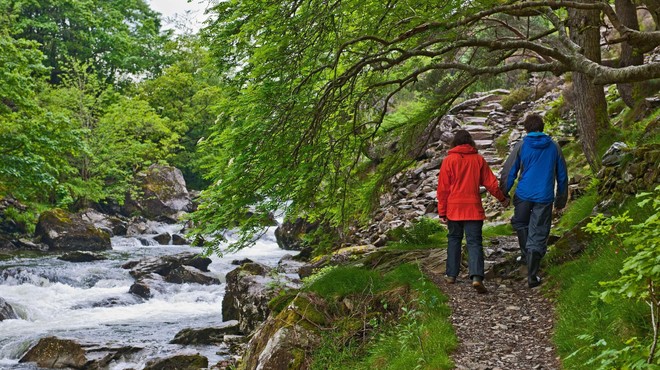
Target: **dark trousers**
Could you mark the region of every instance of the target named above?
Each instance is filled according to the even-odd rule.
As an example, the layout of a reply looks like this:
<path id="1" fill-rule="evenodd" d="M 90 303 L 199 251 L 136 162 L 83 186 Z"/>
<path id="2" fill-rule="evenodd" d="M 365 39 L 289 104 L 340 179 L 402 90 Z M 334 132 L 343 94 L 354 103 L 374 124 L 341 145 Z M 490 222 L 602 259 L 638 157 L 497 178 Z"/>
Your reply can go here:
<path id="1" fill-rule="evenodd" d="M 483 279 L 484 273 L 484 262 L 482 242 L 482 231 L 483 221 L 454 221 L 448 220 L 448 246 L 446 268 L 446 276 L 457 277 L 460 269 L 461 255 L 461 248 L 463 236 L 465 233 L 468 255 L 468 265 L 470 277 L 477 276 Z"/>
<path id="2" fill-rule="evenodd" d="M 511 221 L 513 228 L 518 234 L 519 239 L 526 234 L 527 240 L 519 240 L 521 248 L 525 248 L 528 255 L 532 252 L 540 254 L 541 258 L 547 251 L 547 242 L 550 231 L 553 205 L 552 203 L 538 203 L 521 200 L 515 195 L 513 199 L 514 209 L 514 215 Z"/>

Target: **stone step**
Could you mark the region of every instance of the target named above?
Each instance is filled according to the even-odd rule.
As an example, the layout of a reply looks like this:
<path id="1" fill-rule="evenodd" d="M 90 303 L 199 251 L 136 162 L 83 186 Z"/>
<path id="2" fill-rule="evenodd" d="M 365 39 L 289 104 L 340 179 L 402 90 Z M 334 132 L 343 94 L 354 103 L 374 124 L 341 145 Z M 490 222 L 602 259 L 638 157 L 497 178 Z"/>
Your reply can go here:
<path id="1" fill-rule="evenodd" d="M 482 125 L 486 123 L 487 119 L 486 117 L 464 116 L 461 120 L 465 123 L 473 125 Z"/>
<path id="2" fill-rule="evenodd" d="M 494 134 L 492 130 L 488 127 L 487 127 L 480 125 L 464 125 L 460 128 L 469 131 L 470 133 L 483 132 L 487 132 L 493 134 Z"/>
<path id="3" fill-rule="evenodd" d="M 492 110 L 490 109 L 484 108 L 481 108 L 473 110 L 471 115 L 477 117 L 487 117 L 491 114 Z"/>
<path id="4" fill-rule="evenodd" d="M 475 142 L 477 149 L 484 149 L 493 147 L 493 140 L 475 140 Z"/>

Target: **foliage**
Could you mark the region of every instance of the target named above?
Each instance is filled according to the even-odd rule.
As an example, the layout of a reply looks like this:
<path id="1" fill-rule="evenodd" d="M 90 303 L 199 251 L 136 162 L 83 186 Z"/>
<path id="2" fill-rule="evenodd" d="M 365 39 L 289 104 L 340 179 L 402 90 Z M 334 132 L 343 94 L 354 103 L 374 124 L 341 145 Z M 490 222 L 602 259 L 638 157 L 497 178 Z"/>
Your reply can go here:
<path id="1" fill-rule="evenodd" d="M 503 108 L 508 111 L 514 106 L 524 101 L 528 101 L 533 99 L 534 93 L 534 89 L 528 86 L 524 86 L 513 90 L 506 96 L 502 98 L 501 104 Z"/>
<path id="2" fill-rule="evenodd" d="M 636 360 L 631 363 L 631 357 L 614 356 L 610 353 L 607 361 L 601 359 L 601 368 L 609 368 L 614 365 L 635 368 L 652 368 L 651 364 L 660 365 L 660 356 L 656 357 L 656 350 L 660 326 L 660 292 L 658 288 L 660 281 L 660 186 L 656 186 L 654 193 L 647 192 L 641 193 L 636 196 L 640 200 L 637 206 L 642 208 L 648 205 L 652 210 L 651 215 L 642 222 L 630 226 L 630 231 L 624 232 L 616 232 L 617 225 L 630 223 L 634 220 L 629 217 L 627 212 L 620 216 L 610 216 L 609 218 L 597 217 L 586 227 L 589 232 L 609 235 L 613 244 L 620 248 L 627 248 L 632 249 L 633 254 L 626 258 L 620 271 L 621 276 L 616 280 L 601 282 L 601 286 L 606 289 L 600 294 L 600 299 L 609 304 L 621 298 L 632 299 L 645 302 L 650 307 L 651 327 L 653 334 L 650 345 L 637 338 L 630 338 L 625 348 L 613 353 L 618 354 L 633 352 L 632 358 L 638 359 L 641 354 L 647 359 L 646 365 L 640 365 Z"/>
<path id="3" fill-rule="evenodd" d="M 413 222 L 411 227 L 407 228 L 400 227 L 392 230 L 388 233 L 388 237 L 395 241 L 388 243 L 388 248 L 393 249 L 413 249 L 436 248 L 442 245 L 446 245 L 446 238 L 447 232 L 446 228 L 441 225 L 437 219 L 433 219 L 426 217 L 422 217 Z"/>
<path id="4" fill-rule="evenodd" d="M 321 347 L 314 353 L 311 369 L 354 369 L 361 368 L 406 369 L 450 369 L 453 365 L 448 355 L 456 345 L 456 338 L 451 325 L 448 320 L 449 310 L 445 303 L 447 299 L 432 282 L 426 279 L 416 264 L 405 264 L 380 278 L 387 283 L 380 286 L 380 290 L 366 287 L 361 290 L 364 297 L 374 293 L 367 315 L 361 318 L 369 322 L 358 323 L 361 328 L 365 327 L 369 330 L 363 335 L 350 335 L 350 330 L 340 328 L 325 336 Z M 392 313 L 396 315 L 386 320 L 384 317 Z M 353 296 L 354 301 L 360 298 Z"/>
<path id="5" fill-rule="evenodd" d="M 656 248 L 651 254 L 657 260 L 657 231 L 647 229 L 647 221 L 653 223 L 657 215 L 657 209 L 649 203 L 641 206 L 636 201 L 625 203 L 620 214 L 610 217 L 598 216 L 589 228 L 601 234 L 595 234 L 585 254 L 575 261 L 551 269 L 553 280 L 560 287 L 557 302 L 558 323 L 554 338 L 565 367 L 578 369 L 607 368 L 648 368 L 635 363 L 649 355 L 648 349 L 653 337 L 652 329 L 649 325 L 649 306 L 637 299 L 616 299 L 605 302 L 601 297 L 621 297 L 621 283 L 629 278 L 639 278 L 642 285 L 645 280 L 643 265 L 632 267 L 633 262 L 647 253 L 637 257 L 638 252 L 634 246 L 635 240 L 642 241 L 642 248 Z M 608 281 L 617 283 L 606 283 L 605 293 L 599 281 Z M 654 267 L 658 265 L 655 260 Z"/>
<path id="6" fill-rule="evenodd" d="M 157 13 L 150 9 L 146 1 L 142 0 L 103 1 L 25 0 L 3 0 L 0 5 L 3 14 L 10 14 L 15 20 L 12 27 L 17 33 L 17 37 L 38 42 L 41 50 L 46 57 L 46 65 L 50 68 L 51 82 L 58 83 L 65 66 L 72 61 L 82 63 L 91 62 L 103 81 L 114 82 L 118 77 L 125 78 L 130 74 L 157 73 L 162 62 L 162 45 L 167 35 L 160 35 L 160 20 Z"/>

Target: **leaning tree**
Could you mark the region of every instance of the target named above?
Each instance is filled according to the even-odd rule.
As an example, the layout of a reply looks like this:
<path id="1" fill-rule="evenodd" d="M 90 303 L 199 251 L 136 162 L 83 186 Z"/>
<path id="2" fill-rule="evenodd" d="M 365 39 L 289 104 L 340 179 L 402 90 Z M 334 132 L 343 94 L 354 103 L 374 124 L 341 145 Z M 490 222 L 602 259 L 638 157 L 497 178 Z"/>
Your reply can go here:
<path id="1" fill-rule="evenodd" d="M 208 158 L 217 184 L 204 193 L 204 202 L 196 216 L 204 226 L 197 231 L 208 232 L 232 225 L 250 204 L 265 212 L 285 205 L 294 212 L 337 221 L 368 208 L 363 196 L 376 193 L 384 178 L 396 172 L 396 161 L 370 155 L 382 135 L 393 134 L 412 141 L 431 120 L 444 114 L 461 92 L 484 76 L 492 76 L 518 70 L 556 74 L 572 73 L 576 92 L 576 117 L 586 158 L 595 170 L 599 165 L 595 146 L 599 134 L 609 127 L 603 85 L 616 83 L 627 92 L 633 84 L 660 77 L 660 63 L 643 63 L 642 55 L 660 44 L 660 33 L 654 29 L 641 31 L 633 4 L 617 0 L 615 9 L 609 2 L 589 0 L 561 1 L 499 1 L 357 0 L 265 2 L 249 0 L 219 2 L 204 33 L 227 79 L 225 114 L 218 119 L 214 135 L 204 140 L 204 149 L 215 154 Z M 422 105 L 407 119 L 393 124 L 387 120 L 401 94 L 412 95 Z M 601 44 L 621 45 L 620 59 L 615 61 L 601 59 Z M 373 161 L 384 162 L 382 177 L 362 176 Z M 645 10 L 656 20 L 660 7 L 651 0 L 645 1 Z M 245 230 L 251 230 L 255 223 L 244 222 Z"/>

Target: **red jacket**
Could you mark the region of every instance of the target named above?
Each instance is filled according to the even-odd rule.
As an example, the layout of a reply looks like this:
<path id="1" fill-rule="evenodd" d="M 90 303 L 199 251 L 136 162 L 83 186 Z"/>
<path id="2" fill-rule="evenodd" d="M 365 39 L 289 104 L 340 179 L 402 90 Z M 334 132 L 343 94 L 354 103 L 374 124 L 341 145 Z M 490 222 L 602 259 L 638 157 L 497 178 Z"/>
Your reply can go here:
<path id="1" fill-rule="evenodd" d="M 450 149 L 447 156 L 442 162 L 439 175 L 437 192 L 439 216 L 444 216 L 453 221 L 476 220 L 485 220 L 485 214 L 482 204 L 479 188 L 482 184 L 494 196 L 501 201 L 505 201 L 505 196 L 499 188 L 497 179 L 482 156 L 470 144 L 463 144 Z"/>

